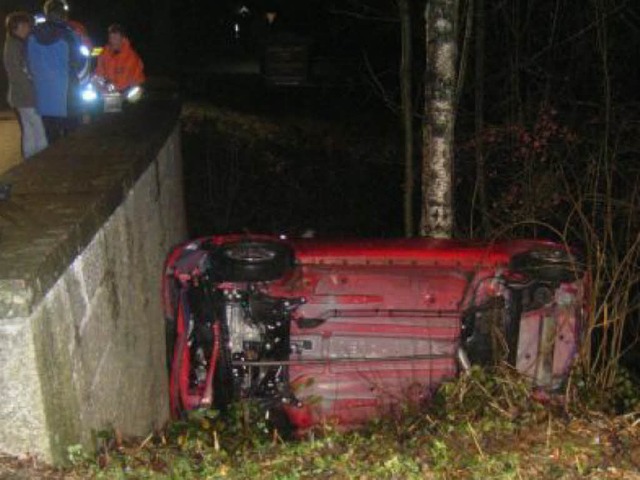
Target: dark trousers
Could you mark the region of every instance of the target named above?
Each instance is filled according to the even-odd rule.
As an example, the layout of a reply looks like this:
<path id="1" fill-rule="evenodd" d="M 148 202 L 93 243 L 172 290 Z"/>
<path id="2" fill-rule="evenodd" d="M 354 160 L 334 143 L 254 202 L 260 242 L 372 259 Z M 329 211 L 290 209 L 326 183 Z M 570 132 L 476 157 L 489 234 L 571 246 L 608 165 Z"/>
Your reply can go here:
<path id="1" fill-rule="evenodd" d="M 77 128 L 79 122 L 76 117 L 61 117 L 43 116 L 42 119 L 49 144 L 51 145 L 67 135 Z"/>

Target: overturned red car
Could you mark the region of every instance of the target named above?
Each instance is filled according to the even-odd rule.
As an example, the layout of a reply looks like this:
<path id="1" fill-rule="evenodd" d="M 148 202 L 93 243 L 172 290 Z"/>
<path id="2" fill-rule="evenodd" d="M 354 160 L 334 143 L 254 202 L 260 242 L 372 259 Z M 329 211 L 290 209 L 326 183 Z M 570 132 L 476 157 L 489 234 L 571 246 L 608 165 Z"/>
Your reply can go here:
<path id="1" fill-rule="evenodd" d="M 178 418 L 193 408 L 224 408 L 236 400 L 256 400 L 270 419 L 299 433 L 321 422 L 330 421 L 347 427 L 376 417 L 403 403 L 428 401 L 438 386 L 472 364 L 510 363 L 537 386 L 552 390 L 563 384 L 577 351 L 588 278 L 575 252 L 561 244 L 544 241 L 523 240 L 494 243 L 428 239 L 362 240 L 334 241 L 311 239 L 288 240 L 269 236 L 226 235 L 200 239 L 175 247 L 166 258 L 163 288 L 172 415 Z"/>

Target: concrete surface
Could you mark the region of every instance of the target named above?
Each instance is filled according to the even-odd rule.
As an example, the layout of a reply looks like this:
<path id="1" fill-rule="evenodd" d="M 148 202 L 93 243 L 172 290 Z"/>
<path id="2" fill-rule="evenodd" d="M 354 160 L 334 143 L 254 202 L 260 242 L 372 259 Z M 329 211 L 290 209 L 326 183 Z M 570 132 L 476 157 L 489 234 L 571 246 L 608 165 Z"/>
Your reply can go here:
<path id="1" fill-rule="evenodd" d="M 64 463 L 69 445 L 81 444 L 92 449 L 97 431 L 114 428 L 126 435 L 146 435 L 169 419 L 163 318 L 160 297 L 160 280 L 164 257 L 170 246 L 184 239 L 186 231 L 182 193 L 182 173 L 178 119 L 179 105 L 173 101 L 143 103 L 130 111 L 101 119 L 1 176 L 0 181 L 14 184 L 11 201 L 0 202 L 0 451 L 12 454 L 32 454 L 47 462 Z"/>
<path id="2" fill-rule="evenodd" d="M 21 147 L 20 141 L 21 137 L 20 127 L 15 115 L 12 110 L 0 110 L 0 174 L 4 173 L 12 167 L 22 162 Z"/>

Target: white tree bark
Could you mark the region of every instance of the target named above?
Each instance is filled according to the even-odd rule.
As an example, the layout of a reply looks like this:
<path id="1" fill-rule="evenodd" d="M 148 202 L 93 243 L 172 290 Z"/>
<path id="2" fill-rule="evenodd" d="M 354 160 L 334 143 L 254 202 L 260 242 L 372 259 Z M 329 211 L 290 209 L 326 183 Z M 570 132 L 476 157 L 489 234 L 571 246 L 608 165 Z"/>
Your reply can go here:
<path id="1" fill-rule="evenodd" d="M 458 9 L 458 0 L 428 0 L 425 11 L 426 37 L 425 113 L 423 123 L 423 154 L 422 187 L 423 195 L 421 223 L 421 235 L 439 238 L 451 237 L 454 225 L 453 196 L 453 179 L 454 175 L 453 146 L 455 123 L 455 103 L 457 72 L 456 67 L 457 48 L 455 30 L 455 21 Z"/>

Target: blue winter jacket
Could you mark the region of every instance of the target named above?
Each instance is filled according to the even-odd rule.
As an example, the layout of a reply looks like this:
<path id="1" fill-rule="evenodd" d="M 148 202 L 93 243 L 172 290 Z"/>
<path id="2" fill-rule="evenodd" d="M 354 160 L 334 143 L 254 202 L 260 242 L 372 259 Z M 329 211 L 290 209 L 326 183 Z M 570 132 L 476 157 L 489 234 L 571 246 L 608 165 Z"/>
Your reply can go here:
<path id="1" fill-rule="evenodd" d="M 41 116 L 66 117 L 72 114 L 77 94 L 77 73 L 81 67 L 80 40 L 78 36 L 66 23 L 48 20 L 43 23 L 35 26 L 27 41 L 27 60 L 32 77 L 36 96 L 36 107 Z"/>

